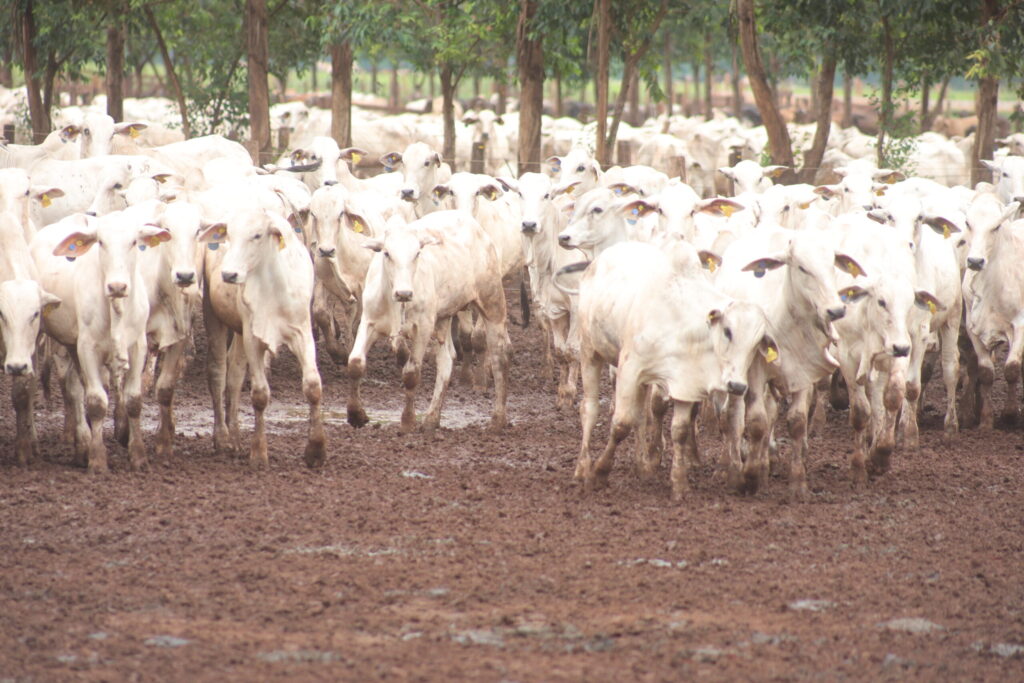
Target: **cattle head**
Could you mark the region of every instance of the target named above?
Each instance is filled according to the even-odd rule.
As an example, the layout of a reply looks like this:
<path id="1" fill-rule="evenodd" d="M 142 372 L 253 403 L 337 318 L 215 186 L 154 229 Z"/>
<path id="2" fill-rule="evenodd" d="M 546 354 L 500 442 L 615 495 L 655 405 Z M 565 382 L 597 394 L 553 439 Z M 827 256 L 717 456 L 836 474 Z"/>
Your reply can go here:
<path id="1" fill-rule="evenodd" d="M 159 220 L 159 225 L 169 232 L 172 237 L 169 243 L 162 248 L 160 254 L 169 266 L 168 273 L 172 284 L 188 294 L 198 294 L 198 280 L 196 264 L 197 260 L 196 255 L 199 237 L 210 225 L 204 225 L 198 207 L 185 201 L 177 201 L 168 205 Z M 140 245 L 140 250 L 148 247 Z"/>
<path id="2" fill-rule="evenodd" d="M 223 246 L 225 242 L 229 242 L 228 248 L 220 267 L 222 280 L 229 284 L 244 284 L 251 273 L 267 260 L 275 258 L 295 238 L 289 237 L 293 232 L 292 227 L 285 218 L 276 213 L 264 210 L 246 209 L 232 214 L 226 223 L 218 223 L 208 227 L 201 233 L 199 241 L 211 245 Z"/>
<path id="3" fill-rule="evenodd" d="M 289 156 L 290 165 L 280 168 L 293 173 L 300 173 L 303 181 L 312 192 L 323 185 L 332 185 L 338 183 L 337 164 L 341 156 L 341 151 L 334 139 L 326 136 L 316 136 L 306 148 L 292 150 Z"/>
<path id="4" fill-rule="evenodd" d="M 966 261 L 967 267 L 974 271 L 981 271 L 992 259 L 997 248 L 996 245 L 1005 231 L 1007 225 L 1017 213 L 1021 203 L 1014 201 L 1004 207 L 995 195 L 987 194 L 978 197 L 969 207 L 967 219 L 972 235 Z"/>
<path id="5" fill-rule="evenodd" d="M 171 239 L 171 234 L 160 226 L 144 222 L 153 219 L 153 211 L 148 207 L 133 207 L 128 210 L 116 212 L 94 219 L 82 217 L 84 224 L 80 230 L 74 230 L 55 246 L 53 255 L 76 259 L 90 255 L 98 260 L 103 279 L 103 288 L 107 297 L 115 300 L 130 296 L 139 246 L 154 248 Z"/>
<path id="6" fill-rule="evenodd" d="M 1024 156 L 1007 156 L 996 162 L 981 160 L 983 164 L 992 172 L 992 181 L 1002 201 L 1006 203 L 1014 201 L 1024 204 Z"/>
<path id="7" fill-rule="evenodd" d="M 4 360 L 4 373 L 13 376 L 30 376 L 34 373 L 33 360 L 42 317 L 48 315 L 61 304 L 60 298 L 45 291 L 36 281 L 27 279 L 17 279 L 0 282 L 0 333 L 6 353 Z"/>
<path id="8" fill-rule="evenodd" d="M 575 148 L 563 157 L 549 157 L 546 162 L 553 175 L 557 176 L 557 186 L 566 187 L 573 183 L 579 183 L 575 191 L 578 196 L 597 187 L 602 176 L 600 166 L 589 151 L 581 148 Z"/>
<path id="9" fill-rule="evenodd" d="M 115 123 L 112 117 L 102 113 L 94 112 L 84 115 L 81 125 L 81 158 L 102 156 L 110 154 L 114 151 L 114 138 L 119 135 L 132 140 L 139 137 L 140 133 L 148 127 L 144 122 L 129 122 Z"/>
<path id="10" fill-rule="evenodd" d="M 612 191 L 606 188 L 597 188 L 586 193 L 575 203 L 572 216 L 568 225 L 558 237 L 559 246 L 568 249 L 578 248 L 592 253 L 594 257 L 606 248 L 627 238 L 631 231 L 638 230 L 637 224 L 647 217 L 657 213 L 657 207 L 640 200 L 622 200 Z"/>
<path id="11" fill-rule="evenodd" d="M 462 119 L 462 123 L 473 128 L 473 143 L 478 144 L 487 142 L 497 134 L 497 126 L 504 126 L 504 120 L 492 110 L 486 109 L 478 111 L 470 111 L 465 114 Z"/>
<path id="12" fill-rule="evenodd" d="M 400 198 L 406 201 L 417 202 L 434 188 L 440 181 L 439 171 L 441 167 L 441 156 L 427 144 L 420 142 L 413 142 L 401 153 L 393 152 L 383 156 L 380 161 L 389 169 L 402 168 L 403 180 L 399 193 Z"/>
<path id="13" fill-rule="evenodd" d="M 383 239 L 369 240 L 364 246 L 380 254 L 383 260 L 383 269 L 386 281 L 390 283 L 393 300 L 399 303 L 408 303 L 415 300 L 418 263 L 422 251 L 430 246 L 443 244 L 444 238 L 441 233 L 433 230 L 413 228 L 399 225 L 388 227 Z"/>
<path id="14" fill-rule="evenodd" d="M 882 224 L 893 227 L 901 239 L 905 240 L 911 251 L 916 252 L 920 247 L 922 240 L 922 230 L 928 228 L 948 239 L 963 231 L 959 224 L 965 225 L 965 218 L 960 211 L 948 212 L 946 216 L 933 215 L 926 212 L 921 201 L 916 197 L 902 194 L 888 202 L 886 208 L 869 211 L 868 217 Z"/>
<path id="15" fill-rule="evenodd" d="M 718 171 L 733 182 L 735 195 L 751 192 L 756 193 L 763 192 L 773 186 L 772 178 L 778 177 L 789 169 L 785 166 L 773 166 L 763 167 L 754 161 L 744 159 L 730 167 L 720 167 Z"/>
<path id="16" fill-rule="evenodd" d="M 726 306 L 710 310 L 707 315 L 707 322 L 716 358 L 721 370 L 721 385 L 719 389 L 734 395 L 741 395 L 746 393 L 748 370 L 758 354 L 768 363 L 777 362 L 779 357 L 778 347 L 768 332 L 767 321 L 764 311 L 756 304 L 739 301 L 731 301 Z"/>

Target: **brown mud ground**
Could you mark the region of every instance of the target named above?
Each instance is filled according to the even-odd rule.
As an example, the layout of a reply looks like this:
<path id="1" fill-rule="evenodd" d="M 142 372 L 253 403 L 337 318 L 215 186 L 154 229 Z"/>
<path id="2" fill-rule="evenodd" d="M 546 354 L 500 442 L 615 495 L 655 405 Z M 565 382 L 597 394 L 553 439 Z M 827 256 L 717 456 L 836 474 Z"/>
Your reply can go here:
<path id="1" fill-rule="evenodd" d="M 251 472 L 243 459 L 213 453 L 202 339 L 177 395 L 179 434 L 174 455 L 140 473 L 128 472 L 125 451 L 110 440 L 112 474 L 95 478 L 70 465 L 70 448 L 60 441 L 60 399 L 38 410 L 42 457 L 25 470 L 13 464 L 13 416 L 5 397 L 0 420 L 0 681 L 107 680 L 418 680 L 530 681 L 807 680 L 1024 680 L 1024 431 L 965 432 L 949 443 L 942 436 L 941 385 L 933 380 L 926 390 L 919 455 L 897 451 L 892 470 L 860 493 L 851 490 L 846 466 L 851 436 L 845 413 L 830 411 L 825 431 L 811 439 L 809 504 L 785 503 L 786 480 L 775 476 L 759 495 L 743 498 L 728 491 L 712 472 L 723 443 L 709 428 L 702 431 L 703 464 L 691 473 L 692 494 L 683 505 L 670 503 L 667 465 L 653 481 L 643 482 L 631 469 L 631 439 L 623 446 L 608 488 L 585 497 L 571 478 L 579 439 L 578 414 L 554 411 L 554 383 L 545 375 L 541 331 L 511 326 L 514 354 L 509 410 L 512 426 L 495 436 L 485 430 L 491 398 L 454 381 L 442 425 L 434 436 L 398 434 L 399 373 L 382 346 L 371 355 L 366 398 L 373 423 L 358 431 L 345 424 L 346 373 L 321 352 L 330 456 L 321 471 L 302 465 L 305 410 L 294 360 L 284 351 L 273 364 L 269 471 Z M 146 406 L 147 444 L 155 428 L 155 401 Z M 420 409 L 425 409 L 433 377 L 428 362 Z M 243 435 L 252 425 L 246 394 Z M 603 418 L 594 443 L 606 438 Z"/>

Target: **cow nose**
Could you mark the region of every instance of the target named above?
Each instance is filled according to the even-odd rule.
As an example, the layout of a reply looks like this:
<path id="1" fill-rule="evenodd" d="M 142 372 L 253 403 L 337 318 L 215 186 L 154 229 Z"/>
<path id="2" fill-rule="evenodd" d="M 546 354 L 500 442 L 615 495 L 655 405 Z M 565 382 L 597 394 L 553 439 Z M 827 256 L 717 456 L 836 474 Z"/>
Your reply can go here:
<path id="1" fill-rule="evenodd" d="M 233 283 L 237 283 L 238 279 L 238 273 L 229 271 L 222 271 L 221 275 L 224 282 L 229 284 Z"/>
<path id="2" fill-rule="evenodd" d="M 560 234 L 558 237 L 558 242 L 561 247 L 566 248 L 570 248 L 570 243 L 571 237 L 567 234 Z"/>
<path id="3" fill-rule="evenodd" d="M 413 199 L 414 191 L 413 189 L 401 189 L 401 199 L 409 201 Z"/>
<path id="4" fill-rule="evenodd" d="M 489 140 L 489 133 L 484 132 L 486 133 L 482 133 L 481 138 L 481 140 L 485 142 Z"/>
<path id="5" fill-rule="evenodd" d="M 537 223 L 534 221 L 522 221 L 522 233 L 537 233 Z"/>
<path id="6" fill-rule="evenodd" d="M 7 363 L 5 366 L 5 370 L 8 375 L 15 376 L 20 376 L 24 375 L 28 372 L 29 366 L 27 363 Z"/>
<path id="7" fill-rule="evenodd" d="M 121 298 L 127 296 L 128 284 L 121 282 L 112 282 L 107 284 L 107 292 L 109 297 L 116 298 Z"/>
<path id="8" fill-rule="evenodd" d="M 968 257 L 967 262 L 968 268 L 975 271 L 980 271 L 984 266 L 985 262 L 985 258 L 972 257 Z"/>
<path id="9" fill-rule="evenodd" d="M 394 297 L 396 301 L 401 302 L 408 302 L 412 300 L 413 296 L 413 292 L 409 290 L 396 290 L 394 293 Z"/>
<path id="10" fill-rule="evenodd" d="M 893 348 L 893 355 L 896 357 L 905 357 L 909 355 L 910 351 L 910 345 L 902 345 L 894 344 L 892 348 Z"/>
<path id="11" fill-rule="evenodd" d="M 835 321 L 841 319 L 845 316 L 846 308 L 845 306 L 840 306 L 827 309 L 827 314 L 830 321 Z"/>
<path id="12" fill-rule="evenodd" d="M 175 276 L 177 283 L 182 286 L 186 286 L 195 282 L 196 275 L 194 271 L 176 271 Z"/>
<path id="13" fill-rule="evenodd" d="M 727 384 L 727 389 L 728 393 L 735 395 L 740 395 L 744 394 L 747 388 L 747 384 L 743 382 L 733 381 L 729 381 Z"/>
<path id="14" fill-rule="evenodd" d="M 96 217 L 97 216 L 97 212 L 95 211 L 87 211 L 86 210 L 85 215 L 92 217 Z"/>
<path id="15" fill-rule="evenodd" d="M 323 183 L 324 186 L 333 186 L 337 184 L 339 182 L 336 180 L 325 180 Z"/>
<path id="16" fill-rule="evenodd" d="M 334 258 L 336 254 L 336 248 L 332 247 L 330 248 L 322 247 L 318 247 L 318 254 L 323 258 L 328 258 L 326 259 Z"/>

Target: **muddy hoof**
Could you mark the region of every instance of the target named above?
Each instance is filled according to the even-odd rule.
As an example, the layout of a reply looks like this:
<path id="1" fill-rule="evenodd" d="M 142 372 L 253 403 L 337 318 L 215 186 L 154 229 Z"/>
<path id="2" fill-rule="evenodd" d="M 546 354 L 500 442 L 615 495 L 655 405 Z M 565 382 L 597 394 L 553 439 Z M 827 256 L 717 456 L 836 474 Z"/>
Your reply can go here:
<path id="1" fill-rule="evenodd" d="M 878 476 L 886 473 L 890 469 L 892 448 L 877 448 L 872 450 L 867 465 L 868 474 L 874 476 Z"/>
<path id="2" fill-rule="evenodd" d="M 307 467 L 312 468 L 321 467 L 324 463 L 326 450 L 324 441 L 311 441 L 307 443 L 304 453 L 304 460 Z"/>
<path id="3" fill-rule="evenodd" d="M 350 425 L 357 428 L 365 426 L 370 421 L 364 409 L 349 406 L 347 410 L 347 420 Z"/>
<path id="4" fill-rule="evenodd" d="M 757 493 L 761 485 L 761 480 L 759 468 L 746 468 L 736 488 L 741 495 L 753 495 Z"/>

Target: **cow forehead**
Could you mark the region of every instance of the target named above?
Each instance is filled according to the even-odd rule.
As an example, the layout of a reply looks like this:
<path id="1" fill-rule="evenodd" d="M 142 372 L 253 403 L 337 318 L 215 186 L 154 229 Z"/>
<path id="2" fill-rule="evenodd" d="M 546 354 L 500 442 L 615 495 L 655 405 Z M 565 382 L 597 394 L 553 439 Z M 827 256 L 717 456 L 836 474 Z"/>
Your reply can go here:
<path id="1" fill-rule="evenodd" d="M 402 228 L 396 228 L 388 231 L 384 239 L 385 248 L 394 260 L 412 259 L 421 249 L 420 235 L 413 230 Z"/>
<path id="2" fill-rule="evenodd" d="M 40 305 L 39 286 L 34 280 L 10 280 L 0 283 L 0 307 L 9 312 L 38 310 Z"/>

